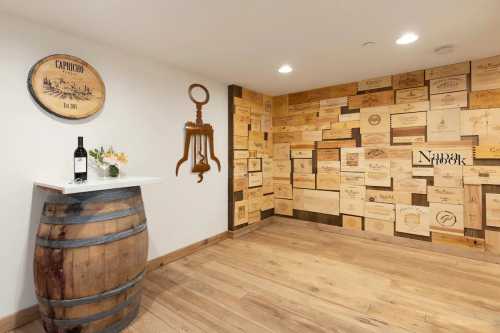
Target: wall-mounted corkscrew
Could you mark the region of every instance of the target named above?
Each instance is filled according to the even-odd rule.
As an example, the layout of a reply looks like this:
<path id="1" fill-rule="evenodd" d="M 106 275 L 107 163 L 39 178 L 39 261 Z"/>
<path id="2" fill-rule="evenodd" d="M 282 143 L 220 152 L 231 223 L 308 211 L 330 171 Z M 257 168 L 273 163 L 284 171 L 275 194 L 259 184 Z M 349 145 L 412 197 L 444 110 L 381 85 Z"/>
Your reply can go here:
<path id="1" fill-rule="evenodd" d="M 177 162 L 176 171 L 176 177 L 182 163 L 188 160 L 190 144 L 192 138 L 194 143 L 193 150 L 193 163 L 192 172 L 197 173 L 199 178 L 198 183 L 202 182 L 204 173 L 210 170 L 210 166 L 208 163 L 208 157 L 207 140 L 208 142 L 210 157 L 216 163 L 220 172 L 221 168 L 219 159 L 215 156 L 213 135 L 214 131 L 210 124 L 204 124 L 202 118 L 202 106 L 208 103 L 210 97 L 207 88 L 200 84 L 191 84 L 188 90 L 190 99 L 196 104 L 196 122 L 186 122 L 185 127 L 186 133 L 183 157 Z M 192 92 L 194 88 L 200 88 L 204 91 L 206 96 L 204 100 L 200 102 L 193 97 Z"/>

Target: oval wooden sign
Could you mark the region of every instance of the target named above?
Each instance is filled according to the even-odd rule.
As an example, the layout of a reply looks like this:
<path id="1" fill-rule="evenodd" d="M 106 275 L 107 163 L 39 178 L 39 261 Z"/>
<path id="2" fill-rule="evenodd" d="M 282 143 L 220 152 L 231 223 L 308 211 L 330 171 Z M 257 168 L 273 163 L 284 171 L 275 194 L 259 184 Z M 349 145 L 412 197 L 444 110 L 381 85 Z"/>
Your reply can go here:
<path id="1" fill-rule="evenodd" d="M 60 117 L 71 119 L 79 119 L 88 117 L 98 112 L 102 109 L 105 99 L 105 87 L 101 78 L 95 69 L 90 65 L 81 59 L 69 55 L 59 54 L 55 54 L 42 59 L 31 68 L 28 79 L 28 87 L 31 94 L 35 100 L 43 109 Z"/>

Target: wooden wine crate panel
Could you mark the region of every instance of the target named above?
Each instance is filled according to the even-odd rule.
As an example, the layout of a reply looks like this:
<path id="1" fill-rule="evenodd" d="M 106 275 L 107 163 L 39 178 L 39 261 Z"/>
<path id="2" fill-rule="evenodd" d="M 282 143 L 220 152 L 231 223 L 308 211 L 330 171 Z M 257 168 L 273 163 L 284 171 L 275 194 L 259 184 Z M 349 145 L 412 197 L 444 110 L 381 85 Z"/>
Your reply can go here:
<path id="1" fill-rule="evenodd" d="M 413 112 L 422 112 L 429 111 L 430 109 L 430 103 L 427 99 L 427 101 L 424 101 L 409 103 L 396 104 L 388 106 L 389 113 L 392 114 L 406 113 Z"/>
<path id="2" fill-rule="evenodd" d="M 393 89 L 403 89 L 423 86 L 425 81 L 425 74 L 424 70 L 420 70 L 416 71 L 395 75 L 393 77 Z"/>
<path id="3" fill-rule="evenodd" d="M 234 149 L 233 154 L 234 159 L 247 159 L 249 158 L 249 154 L 248 150 L 235 150 Z"/>
<path id="4" fill-rule="evenodd" d="M 251 213 L 257 211 L 259 211 L 260 212 L 262 204 L 262 197 L 258 198 L 256 198 L 247 200 L 248 202 L 248 212 Z"/>
<path id="5" fill-rule="evenodd" d="M 458 75 L 444 78 L 436 79 L 431 80 L 429 88 L 430 88 L 430 94 L 437 94 L 455 92 L 460 91 L 464 91 L 468 89 L 467 79 L 467 75 L 463 74 L 462 75 Z"/>
<path id="6" fill-rule="evenodd" d="M 500 255 L 500 231 L 485 230 L 485 235 L 486 251 L 492 254 L 496 255 Z"/>
<path id="7" fill-rule="evenodd" d="M 268 194 L 273 193 L 273 178 L 271 177 L 267 177 L 265 173 L 263 175 L 263 183 L 262 188 L 263 194 Z"/>
<path id="8" fill-rule="evenodd" d="M 248 188 L 248 179 L 245 174 L 245 176 L 234 176 L 233 179 L 233 190 L 234 192 L 243 191 Z"/>
<path id="9" fill-rule="evenodd" d="M 365 175 L 364 173 L 356 172 L 341 172 L 341 184 L 344 185 L 351 185 L 364 186 L 365 184 Z"/>
<path id="10" fill-rule="evenodd" d="M 320 107 L 321 109 L 326 108 L 328 109 L 333 108 L 338 108 L 349 105 L 348 104 L 348 100 L 347 95 L 343 97 L 341 97 L 325 99 L 320 100 Z"/>
<path id="11" fill-rule="evenodd" d="M 291 160 L 287 159 L 288 160 L 275 160 L 277 159 L 273 160 L 273 176 L 280 177 L 289 177 L 292 171 L 291 168 Z"/>
<path id="12" fill-rule="evenodd" d="M 234 136 L 233 139 L 233 149 L 240 149 L 247 150 L 248 148 L 248 137 L 244 136 Z"/>
<path id="13" fill-rule="evenodd" d="M 338 191 L 340 190 L 341 177 L 340 176 L 340 171 L 331 171 L 327 172 L 318 172 L 316 175 L 317 189 L 323 190 Z"/>
<path id="14" fill-rule="evenodd" d="M 235 111 L 233 117 L 233 134 L 237 136 L 244 136 L 244 137 L 248 136 L 248 129 L 250 122 L 250 108 L 242 107 L 235 107 Z"/>
<path id="15" fill-rule="evenodd" d="M 262 172 L 264 173 L 264 177 L 272 177 L 273 171 L 273 162 L 272 158 L 265 157 L 263 158 L 262 159 Z"/>
<path id="16" fill-rule="evenodd" d="M 322 118 L 316 117 L 318 118 L 313 119 L 300 127 L 301 130 L 306 131 L 321 131 L 325 129 L 329 129 L 331 128 L 331 124 L 334 123 L 338 122 L 338 118 Z"/>
<path id="17" fill-rule="evenodd" d="M 342 122 L 360 121 L 360 112 L 352 112 L 354 113 L 341 114 L 339 117 L 339 121 Z"/>
<path id="18" fill-rule="evenodd" d="M 464 110 L 460 111 L 461 119 L 461 135 L 477 135 L 482 136 L 487 135 L 488 125 L 488 119 L 490 115 L 490 110 L 484 109 L 479 109 L 477 110 Z"/>
<path id="19" fill-rule="evenodd" d="M 426 194 L 427 192 L 427 182 L 425 179 L 409 178 L 399 178 L 394 180 L 394 191 L 399 192 L 407 192 L 421 194 Z"/>
<path id="20" fill-rule="evenodd" d="M 290 157 L 290 144 L 288 143 L 274 143 L 273 148 L 273 158 L 281 160 L 282 159 L 289 159 Z"/>
<path id="21" fill-rule="evenodd" d="M 395 230 L 399 232 L 410 234 L 425 236 L 430 236 L 430 211 L 429 207 L 418 206 L 402 204 L 396 204 L 396 223 Z"/>
<path id="22" fill-rule="evenodd" d="M 391 147 L 389 146 L 382 146 L 378 147 L 365 147 L 364 151 L 365 155 L 365 160 L 373 160 L 388 159 L 390 155 Z"/>
<path id="23" fill-rule="evenodd" d="M 472 147 L 460 147 L 458 143 L 466 141 L 457 141 L 455 142 L 447 142 L 441 145 L 441 142 L 436 142 L 440 145 L 432 146 L 432 141 L 424 144 L 416 144 L 412 145 L 413 149 L 413 164 L 417 166 L 444 165 L 473 165 L 473 151 Z"/>
<path id="24" fill-rule="evenodd" d="M 343 148 L 352 147 L 356 147 L 356 140 L 352 139 L 351 139 L 346 140 L 325 141 L 323 141 L 317 142 L 316 147 L 316 148 L 321 149 Z"/>
<path id="25" fill-rule="evenodd" d="M 249 133 L 248 150 L 253 151 L 251 150 L 259 151 L 263 151 L 264 149 L 264 132 L 250 131 Z"/>
<path id="26" fill-rule="evenodd" d="M 380 234 L 389 236 L 393 236 L 394 235 L 394 231 L 395 223 L 390 221 L 379 220 L 377 219 L 365 218 L 365 231 L 367 231 Z"/>
<path id="27" fill-rule="evenodd" d="M 319 102 L 307 102 L 309 103 L 304 103 L 292 105 L 289 105 L 288 110 L 289 114 L 309 114 L 313 113 L 317 114 L 317 112 L 319 112 L 320 107 Z"/>
<path id="28" fill-rule="evenodd" d="M 366 189 L 366 201 L 368 202 L 389 203 L 395 203 L 394 194 L 394 192 L 389 190 L 382 190 Z"/>
<path id="29" fill-rule="evenodd" d="M 437 187 L 439 186 L 428 186 L 428 192 L 427 199 L 429 202 L 449 204 L 455 204 L 457 205 L 464 204 L 464 188 Z"/>
<path id="30" fill-rule="evenodd" d="M 409 113 L 392 114 L 390 120 L 391 128 L 407 128 L 427 126 L 427 112 L 412 112 Z"/>
<path id="31" fill-rule="evenodd" d="M 360 147 L 356 148 L 341 148 L 341 171 L 360 172 L 364 172 L 365 168 L 364 161 L 364 148 Z"/>
<path id="32" fill-rule="evenodd" d="M 390 142 L 390 132 L 384 132 L 382 133 L 365 133 L 361 135 L 361 140 L 362 146 L 373 146 L 388 145 Z"/>
<path id="33" fill-rule="evenodd" d="M 394 199 L 394 203 L 397 204 L 413 205 L 412 204 L 412 193 L 408 192 L 393 192 Z"/>
<path id="34" fill-rule="evenodd" d="M 384 76 L 370 79 L 364 80 L 358 82 L 358 91 L 363 91 L 390 87 L 392 86 L 392 76 L 388 75 L 390 76 Z"/>
<path id="35" fill-rule="evenodd" d="M 288 112 L 288 95 L 282 95 L 280 96 L 276 96 L 272 97 L 272 112 L 273 118 L 276 117 L 286 115 Z"/>
<path id="36" fill-rule="evenodd" d="M 317 160 L 320 161 L 339 161 L 340 159 L 340 151 L 337 147 L 332 149 L 318 149 L 317 152 Z"/>
<path id="37" fill-rule="evenodd" d="M 403 159 L 391 159 L 390 162 L 391 172 L 391 176 L 394 180 L 410 178 L 412 177 L 412 162 L 410 158 L 409 160 Z"/>
<path id="38" fill-rule="evenodd" d="M 390 130 L 390 114 L 387 108 L 383 107 L 377 107 L 373 108 L 362 108 L 360 111 L 360 134 L 373 133 L 388 133 Z"/>
<path id="39" fill-rule="evenodd" d="M 261 221 L 261 211 L 259 210 L 255 211 L 249 211 L 248 216 L 248 224 L 252 224 Z"/>
<path id="40" fill-rule="evenodd" d="M 290 184 L 274 183 L 274 194 L 275 198 L 290 199 L 294 198 L 293 197 L 292 189 L 292 185 Z"/>
<path id="41" fill-rule="evenodd" d="M 326 107 L 324 108 L 320 108 L 318 115 L 318 119 L 321 120 L 328 120 L 332 122 L 338 122 L 341 114 L 341 108 L 339 107 Z M 331 127 L 329 125 L 325 127 L 327 128 Z"/>
<path id="42" fill-rule="evenodd" d="M 475 146 L 474 148 L 474 158 L 477 159 L 500 159 L 500 144 L 486 144 L 484 145 Z"/>
<path id="43" fill-rule="evenodd" d="M 252 159 L 248 159 L 248 171 L 262 171 L 261 160 L 260 158 L 250 158 Z"/>
<path id="44" fill-rule="evenodd" d="M 500 166 L 485 166 L 476 165 L 472 166 L 463 166 L 463 180 L 464 184 L 473 185 L 489 184 L 490 185 L 500 185 Z"/>
<path id="45" fill-rule="evenodd" d="M 391 187 L 391 172 L 390 160 L 377 160 L 371 159 L 365 161 L 365 184 L 368 186 Z"/>
<path id="46" fill-rule="evenodd" d="M 274 198 L 274 210 L 275 214 L 289 216 L 293 216 L 293 200 L 281 199 Z"/>
<path id="47" fill-rule="evenodd" d="M 248 212 L 247 201 L 238 201 L 234 203 L 234 226 L 237 226 L 243 224 L 248 223 Z"/>
<path id="48" fill-rule="evenodd" d="M 264 102 L 264 95 L 260 93 L 244 88 L 242 90 L 242 99 L 248 101 L 253 104 L 261 106 L 263 106 Z"/>
<path id="49" fill-rule="evenodd" d="M 263 116 L 261 115 L 252 114 L 250 118 L 250 127 L 251 131 L 263 132 L 262 131 L 262 120 Z"/>
<path id="50" fill-rule="evenodd" d="M 352 230 L 362 230 L 363 221 L 362 217 L 356 216 L 347 215 L 343 214 L 342 217 L 342 227 Z"/>
<path id="51" fill-rule="evenodd" d="M 247 159 L 239 159 L 233 161 L 233 175 L 236 176 L 243 176 L 247 175 L 248 171 L 248 164 Z"/>
<path id="52" fill-rule="evenodd" d="M 293 193 L 293 208 L 298 210 L 321 213 L 331 215 L 339 215 L 339 193 L 331 191 L 310 190 L 304 189 L 295 189 Z"/>
<path id="53" fill-rule="evenodd" d="M 301 141 L 304 142 L 311 142 L 321 141 L 323 135 L 322 130 L 318 130 L 314 131 L 303 131 L 302 133 L 302 137 Z"/>
<path id="54" fill-rule="evenodd" d="M 262 198 L 261 207 L 261 211 L 264 211 L 269 210 L 274 208 L 274 195 L 264 195 Z"/>
<path id="55" fill-rule="evenodd" d="M 472 61 L 471 66 L 471 90 L 473 91 L 495 89 L 500 88 L 500 56 L 492 57 L 474 61 Z"/>
<path id="56" fill-rule="evenodd" d="M 234 105 L 237 107 L 243 107 L 250 108 L 252 107 L 252 103 L 249 101 L 239 97 L 234 97 L 233 100 Z"/>
<path id="57" fill-rule="evenodd" d="M 394 90 L 387 90 L 389 91 L 384 91 L 353 96 L 349 96 L 349 100 L 348 104 L 350 109 L 356 109 L 372 107 L 382 106 L 394 104 Z"/>
<path id="58" fill-rule="evenodd" d="M 437 232 L 432 232 L 432 243 L 439 244 L 448 245 L 483 251 L 485 250 L 485 240 L 483 239 L 472 237 L 458 235 L 441 233 Z"/>
<path id="59" fill-rule="evenodd" d="M 431 80 L 463 74 L 470 74 L 470 61 L 460 63 L 442 66 L 432 68 L 425 71 L 425 80 Z"/>
<path id="60" fill-rule="evenodd" d="M 293 176 L 293 187 L 296 188 L 311 189 L 315 189 L 316 187 L 316 175 L 314 174 L 300 174 L 294 173 Z"/>
<path id="61" fill-rule="evenodd" d="M 293 160 L 293 164 L 294 170 L 293 168 L 294 173 L 302 173 L 309 174 L 313 173 L 313 166 L 312 159 L 295 159 Z"/>
<path id="62" fill-rule="evenodd" d="M 273 137 L 274 143 L 289 143 L 296 142 L 300 141 L 302 137 L 302 133 L 299 131 L 293 131 L 295 132 L 275 133 L 274 133 Z"/>
<path id="63" fill-rule="evenodd" d="M 292 115 L 286 114 L 288 115 L 278 117 L 274 117 L 272 121 L 273 126 L 278 127 L 288 127 L 295 128 L 299 126 L 302 126 L 306 124 L 306 119 L 305 115 L 298 114 Z"/>
<path id="64" fill-rule="evenodd" d="M 469 108 L 472 109 L 500 108 L 500 89 L 494 89 L 492 90 L 474 91 L 469 93 Z"/>
<path id="65" fill-rule="evenodd" d="M 262 172 L 252 172 L 248 173 L 248 185 L 249 187 L 262 186 L 263 181 L 263 177 Z"/>
<path id="66" fill-rule="evenodd" d="M 463 186 L 463 167 L 459 165 L 435 165 L 434 168 L 434 185 L 439 187 L 462 188 Z"/>
<path id="67" fill-rule="evenodd" d="M 393 204 L 386 203 L 370 202 L 365 202 L 365 208 L 364 216 L 367 218 L 382 220 L 391 222 L 395 222 L 395 208 Z"/>
<path id="68" fill-rule="evenodd" d="M 337 85 L 321 88 L 311 90 L 297 93 L 289 94 L 288 97 L 288 101 L 289 105 L 293 105 L 298 104 L 323 100 L 334 98 L 347 96 L 356 95 L 357 91 L 357 83 L 350 83 Z"/>
<path id="69" fill-rule="evenodd" d="M 460 127 L 461 121 L 461 117 L 460 113 L 455 110 L 449 110 L 446 109 L 442 110 L 437 110 L 428 112 L 427 119 L 427 141 L 431 142 L 434 141 L 459 141 L 460 139 L 461 131 Z"/>
<path id="70" fill-rule="evenodd" d="M 431 202 L 429 205 L 430 219 L 431 223 L 430 228 L 432 232 L 436 232 L 448 234 L 460 235 L 464 236 L 464 224 L 463 211 L 464 213 L 463 205 L 456 205 L 436 203 Z"/>
<path id="71" fill-rule="evenodd" d="M 340 190 L 340 213 L 358 216 L 364 216 L 364 209 L 366 193 L 366 190 L 364 186 L 341 185 Z"/>
<path id="72" fill-rule="evenodd" d="M 340 161 L 332 160 L 318 160 L 316 169 L 318 173 L 338 172 L 340 172 Z"/>
<path id="73" fill-rule="evenodd" d="M 485 193 L 486 215 L 486 225 L 494 227 L 500 227 L 500 194 L 494 193 Z"/>
<path id="74" fill-rule="evenodd" d="M 332 124 L 331 129 L 330 129 L 323 130 L 322 140 L 326 140 L 344 139 L 348 139 L 352 138 L 352 127 L 350 127 L 346 126 L 344 122 L 338 122 L 340 123 L 336 123 Z M 318 140 L 316 141 L 322 141 L 320 140 L 322 139 Z"/>
<path id="75" fill-rule="evenodd" d="M 416 167 L 412 168 L 412 176 L 415 177 L 433 177 L 434 175 L 434 168 L 432 167 Z"/>
<path id="76" fill-rule="evenodd" d="M 244 199 L 247 200 L 261 199 L 261 198 L 263 194 L 262 188 L 258 187 L 260 188 L 254 188 L 245 190 L 244 193 Z M 251 210 L 249 209 L 249 211 L 253 211 Z"/>
<path id="77" fill-rule="evenodd" d="M 414 88 L 410 88 L 396 91 L 396 104 L 404 104 L 420 102 L 429 101 L 429 91 L 427 86 L 422 87 Z"/>
<path id="78" fill-rule="evenodd" d="M 448 93 L 432 95 L 431 96 L 430 100 L 431 110 L 447 109 L 454 108 L 468 107 L 468 95 L 467 91 L 461 91 L 459 92 Z"/>
<path id="79" fill-rule="evenodd" d="M 422 135 L 408 135 L 407 131 L 399 129 L 397 129 L 393 130 L 393 143 L 396 144 L 406 144 L 421 143 L 425 142 L 425 136 L 426 128 L 424 127 L 420 127 L 422 128 L 418 128 L 418 134 L 424 134 Z"/>
<path id="80" fill-rule="evenodd" d="M 464 224 L 465 228 L 481 230 L 483 229 L 482 220 L 483 213 L 482 206 L 482 192 L 481 185 L 464 185 Z"/>
<path id="81" fill-rule="evenodd" d="M 299 159 L 306 158 L 312 158 L 312 149 L 292 149 L 291 152 L 291 157 L 292 159 L 299 158 Z"/>

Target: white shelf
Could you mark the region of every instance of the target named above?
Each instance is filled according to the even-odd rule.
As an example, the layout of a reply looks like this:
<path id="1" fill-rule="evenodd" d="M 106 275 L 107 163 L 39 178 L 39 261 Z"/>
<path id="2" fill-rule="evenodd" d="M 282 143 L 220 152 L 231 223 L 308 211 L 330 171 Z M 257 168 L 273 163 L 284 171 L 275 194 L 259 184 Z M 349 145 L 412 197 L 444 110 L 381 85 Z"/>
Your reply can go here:
<path id="1" fill-rule="evenodd" d="M 35 181 L 34 184 L 40 187 L 59 191 L 64 194 L 70 194 L 86 192 L 129 187 L 160 183 L 163 179 L 156 177 L 121 177 L 117 178 L 111 178 L 91 179 L 84 183 L 80 184 L 76 184 L 71 181 L 59 180 L 45 180 Z"/>

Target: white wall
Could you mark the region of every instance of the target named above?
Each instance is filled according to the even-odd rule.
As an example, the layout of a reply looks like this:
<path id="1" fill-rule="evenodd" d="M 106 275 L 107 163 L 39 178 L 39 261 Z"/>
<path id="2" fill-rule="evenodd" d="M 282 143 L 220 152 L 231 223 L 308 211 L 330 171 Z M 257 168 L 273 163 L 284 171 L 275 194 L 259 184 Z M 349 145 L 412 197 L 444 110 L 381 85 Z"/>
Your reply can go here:
<path id="1" fill-rule="evenodd" d="M 150 235 L 150 259 L 227 230 L 227 90 L 226 85 L 112 48 L 78 38 L 0 13 L 0 234 L 0 318 L 21 309 L 35 304 L 32 276 L 32 258 L 34 238 L 44 196 L 32 185 L 34 180 L 41 177 L 62 176 L 72 178 L 72 157 L 78 135 L 84 136 L 86 148 L 109 143 L 129 154 L 128 175 L 162 176 L 166 182 L 160 185 L 150 185 L 143 188 Z M 31 99 L 26 86 L 28 71 L 39 59 L 54 53 L 66 53 L 80 57 L 92 64 L 102 76 L 107 90 L 106 103 L 102 112 L 88 120 L 68 121 L 50 115 L 38 108 Z M 214 125 L 216 152 L 222 164 L 222 172 L 210 171 L 202 184 L 196 184 L 197 176 L 190 173 L 188 162 L 182 166 L 180 178 L 174 175 L 175 164 L 182 154 L 184 121 L 195 118 L 194 105 L 187 96 L 187 87 L 194 82 L 205 84 L 211 92 L 211 99 L 204 113 L 204 120 Z"/>

